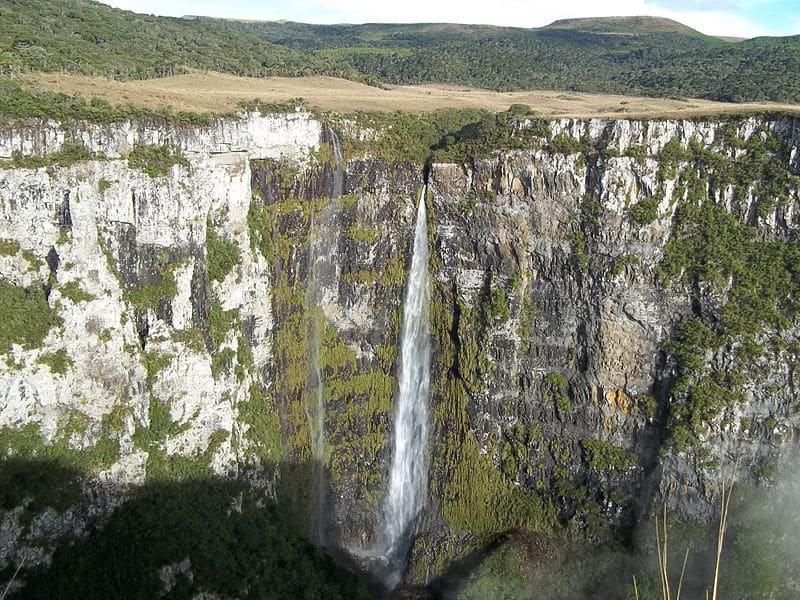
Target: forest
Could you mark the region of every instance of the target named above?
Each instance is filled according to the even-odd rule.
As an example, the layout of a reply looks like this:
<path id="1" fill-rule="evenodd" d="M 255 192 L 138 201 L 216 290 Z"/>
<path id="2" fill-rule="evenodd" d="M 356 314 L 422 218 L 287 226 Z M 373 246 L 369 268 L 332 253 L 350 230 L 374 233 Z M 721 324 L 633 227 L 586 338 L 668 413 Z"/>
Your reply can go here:
<path id="1" fill-rule="evenodd" d="M 585 19 L 558 22 L 538 29 L 446 24 L 414 24 L 314 25 L 298 23 L 220 20 L 198 17 L 172 18 L 141 15 L 87 0 L 1 0 L 0 5 L 0 76 L 37 71 L 80 73 L 120 79 L 139 79 L 175 75 L 194 68 L 252 77 L 330 75 L 378 85 L 434 83 L 464 85 L 495 90 L 554 89 L 678 98 L 692 97 L 732 102 L 759 101 L 800 102 L 800 36 L 763 38 L 734 42 L 707 36 L 671 20 L 651 18 Z"/>

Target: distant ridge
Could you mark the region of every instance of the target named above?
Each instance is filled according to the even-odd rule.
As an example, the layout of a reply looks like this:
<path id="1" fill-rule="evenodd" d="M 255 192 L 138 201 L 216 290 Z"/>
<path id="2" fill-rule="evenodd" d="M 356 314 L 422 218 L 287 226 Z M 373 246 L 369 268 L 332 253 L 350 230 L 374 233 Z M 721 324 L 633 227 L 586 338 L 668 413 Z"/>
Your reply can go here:
<path id="1" fill-rule="evenodd" d="M 561 20 L 540 29 L 440 23 L 387 24 L 383 23 L 324 25 L 287 22 L 210 21 L 322 59 L 342 68 L 350 68 L 373 81 L 397 85 L 437 83 L 469 86 L 500 91 L 547 89 L 682 98 L 701 98 L 732 102 L 763 101 L 800 103 L 800 58 L 796 37 L 763 37 L 736 43 L 702 33 L 677 21 L 657 17 L 640 16 Z"/>
<path id="2" fill-rule="evenodd" d="M 683 24 L 668 18 L 645 16 L 613 17 L 602 17 L 567 19 L 558 20 L 548 25 L 543 29 L 569 29 L 579 31 L 597 33 L 620 34 L 678 33 L 686 35 L 705 35 L 700 32 Z"/>

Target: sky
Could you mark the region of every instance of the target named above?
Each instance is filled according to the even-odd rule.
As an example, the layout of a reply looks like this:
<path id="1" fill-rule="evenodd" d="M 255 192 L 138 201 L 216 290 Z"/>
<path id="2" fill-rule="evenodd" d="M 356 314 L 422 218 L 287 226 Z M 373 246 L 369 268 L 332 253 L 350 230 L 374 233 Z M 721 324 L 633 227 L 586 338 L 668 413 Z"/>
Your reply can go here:
<path id="1" fill-rule="evenodd" d="M 560 18 L 645 15 L 668 17 L 690 26 L 706 34 L 745 37 L 800 34 L 800 0 L 613 0 L 495 0 L 491 1 L 439 0 L 408 0 L 384 2 L 377 0 L 169 0 L 103 0 L 107 4 L 137 12 L 172 16 L 195 15 L 258 20 L 287 20 L 313 23 L 430 22 L 474 23 L 528 27 L 540 27 Z"/>

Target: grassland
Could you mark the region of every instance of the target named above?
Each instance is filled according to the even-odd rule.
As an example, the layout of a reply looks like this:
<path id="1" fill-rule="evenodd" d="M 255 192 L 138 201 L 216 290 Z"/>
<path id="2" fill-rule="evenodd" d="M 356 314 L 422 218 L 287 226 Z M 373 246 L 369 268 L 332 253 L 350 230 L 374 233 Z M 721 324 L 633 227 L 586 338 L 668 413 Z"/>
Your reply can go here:
<path id="1" fill-rule="evenodd" d="M 326 111 L 348 112 L 357 111 L 394 111 L 425 112 L 444 108 L 483 109 L 497 112 L 506 110 L 513 104 L 527 104 L 541 117 L 639 117 L 670 116 L 674 117 L 749 112 L 800 111 L 800 105 L 760 102 L 734 104 L 697 99 L 673 99 L 541 90 L 530 91 L 498 92 L 460 86 L 430 85 L 373 87 L 348 80 L 322 76 L 293 78 L 278 77 L 262 78 L 249 78 L 220 73 L 198 71 L 183 75 L 139 81 L 120 81 L 77 75 L 49 73 L 33 73 L 22 79 L 26 86 L 99 98 L 114 104 L 131 104 L 157 110 L 170 107 L 174 110 L 219 114 L 234 112 L 241 103 L 257 99 L 272 103 L 301 97 L 311 106 Z"/>

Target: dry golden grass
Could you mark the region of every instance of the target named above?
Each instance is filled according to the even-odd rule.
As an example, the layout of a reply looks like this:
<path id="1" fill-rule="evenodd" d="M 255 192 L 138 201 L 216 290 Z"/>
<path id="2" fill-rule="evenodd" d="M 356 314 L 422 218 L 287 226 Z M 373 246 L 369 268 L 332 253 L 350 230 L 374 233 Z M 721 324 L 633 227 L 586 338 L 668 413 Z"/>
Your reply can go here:
<path id="1" fill-rule="evenodd" d="M 686 116 L 751 111 L 780 110 L 800 111 L 800 105 L 765 103 L 729 104 L 696 99 L 684 100 L 552 91 L 498 92 L 462 87 L 440 85 L 394 86 L 386 90 L 332 77 L 278 78 L 243 78 L 225 74 L 194 72 L 190 74 L 166 78 L 123 82 L 73 75 L 43 73 L 30 75 L 26 79 L 30 84 L 48 89 L 102 98 L 114 104 L 132 104 L 153 108 L 171 107 L 176 110 L 218 113 L 234 111 L 238 102 L 258 98 L 269 103 L 301 97 L 311 105 L 324 110 L 347 112 L 356 110 L 420 112 L 446 108 L 478 108 L 502 112 L 515 103 L 529 104 L 541 117 L 619 117 Z"/>

